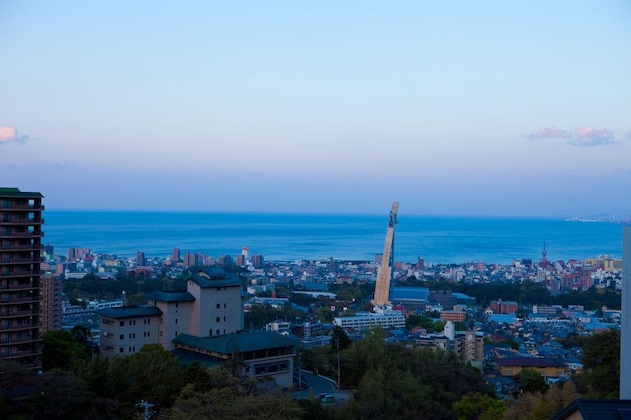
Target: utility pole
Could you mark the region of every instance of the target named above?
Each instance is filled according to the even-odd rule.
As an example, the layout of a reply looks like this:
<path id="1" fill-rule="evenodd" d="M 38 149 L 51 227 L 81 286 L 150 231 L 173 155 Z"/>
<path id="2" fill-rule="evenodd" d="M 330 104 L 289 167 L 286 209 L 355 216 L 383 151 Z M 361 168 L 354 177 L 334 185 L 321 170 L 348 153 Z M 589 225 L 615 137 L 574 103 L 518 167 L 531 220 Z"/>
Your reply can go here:
<path id="1" fill-rule="evenodd" d="M 340 389 L 341 383 L 341 379 L 340 360 L 340 354 L 339 343 L 339 339 L 336 339 L 337 353 L 337 369 L 338 377 L 337 382 L 338 392 Z"/>

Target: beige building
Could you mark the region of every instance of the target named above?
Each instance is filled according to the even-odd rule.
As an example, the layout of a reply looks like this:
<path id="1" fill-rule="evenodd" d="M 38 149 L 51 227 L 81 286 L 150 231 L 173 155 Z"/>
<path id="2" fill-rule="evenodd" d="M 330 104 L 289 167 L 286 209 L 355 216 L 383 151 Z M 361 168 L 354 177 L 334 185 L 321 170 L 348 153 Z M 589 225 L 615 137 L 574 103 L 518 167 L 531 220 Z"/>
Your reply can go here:
<path id="1" fill-rule="evenodd" d="M 235 333 L 243 329 L 243 308 L 241 298 L 241 282 L 236 276 L 228 275 L 220 268 L 205 268 L 187 279 L 187 291 L 159 291 L 147 293 L 145 297 L 148 303 L 146 307 L 124 307 L 99 310 L 101 318 L 101 354 L 106 357 L 122 354 L 136 353 L 144 344 L 157 343 L 169 351 L 174 349 L 173 339 L 182 333 L 198 337 L 212 337 Z"/>

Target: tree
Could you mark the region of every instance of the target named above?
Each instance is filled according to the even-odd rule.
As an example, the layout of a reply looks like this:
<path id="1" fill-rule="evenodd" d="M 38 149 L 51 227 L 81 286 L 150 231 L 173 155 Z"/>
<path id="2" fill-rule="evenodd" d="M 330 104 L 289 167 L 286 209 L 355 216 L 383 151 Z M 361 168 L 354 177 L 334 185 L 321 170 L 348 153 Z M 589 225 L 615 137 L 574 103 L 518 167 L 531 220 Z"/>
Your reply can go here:
<path id="1" fill-rule="evenodd" d="M 581 391 L 587 393 L 588 396 L 594 398 L 617 398 L 619 393 L 620 367 L 620 333 L 615 330 L 611 329 L 604 332 L 598 333 L 590 337 L 586 338 L 582 349 L 584 373 L 575 378 L 577 385 Z"/>
<path id="2" fill-rule="evenodd" d="M 522 369 L 517 376 L 519 382 L 520 390 L 525 393 L 545 393 L 549 387 L 540 373 L 534 370 L 530 369 Z"/>
<path id="3" fill-rule="evenodd" d="M 501 401 L 484 394 L 477 393 L 472 395 L 464 395 L 461 399 L 454 403 L 453 408 L 454 412 L 459 420 L 495 420 L 500 418 L 506 409 L 505 404 Z"/>
<path id="4" fill-rule="evenodd" d="M 57 368 L 61 368 L 66 369 L 70 368 L 75 361 L 88 359 L 88 354 L 85 347 L 79 342 L 71 332 L 59 330 L 57 331 L 51 331 L 44 333 L 42 341 L 43 345 L 42 358 L 42 367 L 45 371 Z"/>
<path id="5" fill-rule="evenodd" d="M 350 339 L 344 330 L 339 326 L 335 326 L 333 330 L 332 338 L 331 343 L 331 347 L 328 353 L 335 353 L 338 351 L 342 351 L 349 347 L 351 343 Z"/>

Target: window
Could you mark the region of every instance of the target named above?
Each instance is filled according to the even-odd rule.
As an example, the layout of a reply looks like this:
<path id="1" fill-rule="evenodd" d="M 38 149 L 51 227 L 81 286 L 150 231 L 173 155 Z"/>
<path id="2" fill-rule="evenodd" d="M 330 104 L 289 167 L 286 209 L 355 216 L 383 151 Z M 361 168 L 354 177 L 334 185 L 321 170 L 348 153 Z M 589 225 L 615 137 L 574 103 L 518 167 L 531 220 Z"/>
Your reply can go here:
<path id="1" fill-rule="evenodd" d="M 120 334 L 119 339 L 122 340 L 124 339 L 124 334 Z"/>
<path id="2" fill-rule="evenodd" d="M 175 331 L 175 337 L 177 337 L 178 333 L 179 332 Z"/>
<path id="3" fill-rule="evenodd" d="M 216 305 L 217 310 L 218 309 L 220 309 L 220 305 L 218 302 Z"/>
<path id="4" fill-rule="evenodd" d="M 160 337 L 164 336 L 163 335 L 163 331 L 160 331 Z"/>
<path id="5" fill-rule="evenodd" d="M 119 350 L 119 353 L 124 353 L 124 348 L 121 347 Z"/>
<path id="6" fill-rule="evenodd" d="M 216 322 L 220 322 L 220 317 L 216 317 Z"/>
<path id="7" fill-rule="evenodd" d="M 218 335 L 220 335 L 220 331 L 218 328 L 216 331 L 217 336 Z"/>
<path id="8" fill-rule="evenodd" d="M 124 326 L 124 321 L 120 321 L 120 324 L 119 324 L 121 327 Z"/>
<path id="9" fill-rule="evenodd" d="M 178 320 L 179 319 L 175 318 L 175 324 L 178 324 Z"/>
<path id="10" fill-rule="evenodd" d="M 224 315 L 223 319 L 224 323 L 226 321 L 226 317 Z"/>
<path id="11" fill-rule="evenodd" d="M 224 303 L 223 306 L 223 308 L 226 308 L 226 303 Z"/>

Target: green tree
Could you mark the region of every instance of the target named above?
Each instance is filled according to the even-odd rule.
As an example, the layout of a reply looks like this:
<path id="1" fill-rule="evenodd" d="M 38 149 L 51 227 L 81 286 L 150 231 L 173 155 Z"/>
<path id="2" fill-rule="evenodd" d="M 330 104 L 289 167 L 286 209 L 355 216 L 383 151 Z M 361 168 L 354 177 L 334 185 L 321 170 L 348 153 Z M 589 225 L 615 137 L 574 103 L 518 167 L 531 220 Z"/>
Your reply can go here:
<path id="1" fill-rule="evenodd" d="M 477 393 L 472 395 L 464 395 L 461 399 L 454 403 L 453 408 L 454 412 L 458 418 L 458 420 L 495 420 L 500 418 L 506 409 L 505 404 L 501 401 L 484 394 Z"/>
<path id="2" fill-rule="evenodd" d="M 584 368 L 584 372 L 575 379 L 580 390 L 593 398 L 617 398 L 619 393 L 620 367 L 620 333 L 615 330 L 611 329 L 606 331 L 595 334 L 593 336 L 586 338 L 582 350 L 582 360 Z"/>
<path id="3" fill-rule="evenodd" d="M 525 393 L 545 393 L 549 387 L 540 373 L 534 370 L 530 369 L 522 369 L 517 376 L 519 383 L 520 390 Z"/>
<path id="4" fill-rule="evenodd" d="M 335 353 L 338 351 L 342 351 L 349 347 L 351 343 L 350 339 L 344 330 L 340 326 L 335 326 L 333 330 L 331 345 L 329 353 Z"/>
<path id="5" fill-rule="evenodd" d="M 42 356 L 42 369 L 46 371 L 56 368 L 69 369 L 75 361 L 88 359 L 88 354 L 85 347 L 79 342 L 71 332 L 59 330 L 57 331 L 51 331 L 44 333 L 42 340 L 43 345 Z"/>

